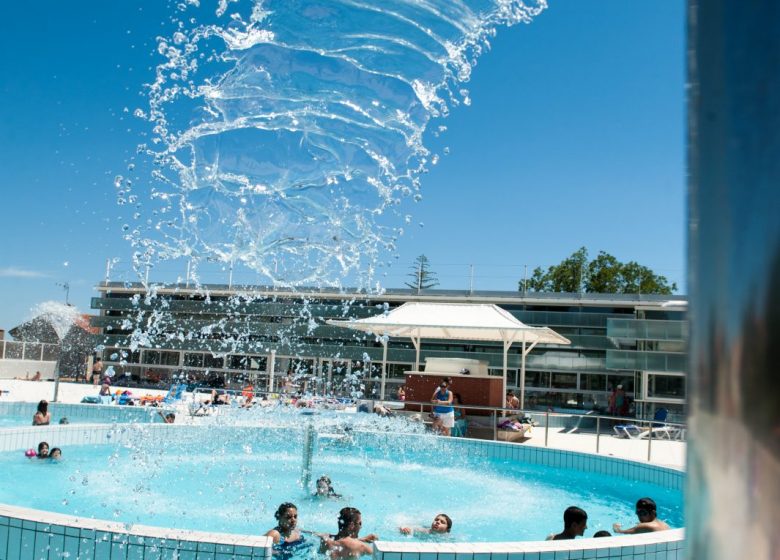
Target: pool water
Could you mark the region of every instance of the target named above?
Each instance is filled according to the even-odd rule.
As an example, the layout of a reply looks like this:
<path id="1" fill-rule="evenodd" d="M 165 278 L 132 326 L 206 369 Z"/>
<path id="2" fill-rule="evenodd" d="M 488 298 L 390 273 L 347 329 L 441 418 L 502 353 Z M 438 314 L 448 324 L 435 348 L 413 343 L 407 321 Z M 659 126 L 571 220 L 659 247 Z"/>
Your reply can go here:
<path id="1" fill-rule="evenodd" d="M 539 540 L 562 529 L 562 512 L 570 505 L 579 505 L 589 513 L 587 537 L 617 521 L 628 527 L 635 523 L 634 504 L 639 497 L 652 496 L 659 505 L 659 517 L 674 527 L 682 527 L 682 493 L 653 485 L 568 469 L 524 464 L 509 460 L 472 457 L 442 438 L 404 434 L 322 434 L 315 440 L 310 488 L 301 488 L 303 429 L 239 428 L 211 427 L 208 432 L 185 430 L 175 443 L 162 443 L 144 435 L 143 429 L 130 445 L 86 445 L 65 447 L 61 463 L 25 458 L 21 451 L 0 453 L 0 468 L 13 484 L 0 485 L 0 502 L 81 516 L 166 527 L 245 534 L 262 534 L 276 525 L 273 513 L 279 504 L 290 500 L 299 507 L 299 526 L 317 532 L 335 532 L 338 510 L 348 505 L 363 512 L 363 534 L 376 533 L 383 540 L 413 539 L 399 534 L 398 526 L 429 526 L 436 513 L 445 512 L 453 519 L 453 532 L 446 539 L 469 542 Z M 315 479 L 323 474 L 328 474 L 340 499 L 316 499 L 311 496 Z"/>

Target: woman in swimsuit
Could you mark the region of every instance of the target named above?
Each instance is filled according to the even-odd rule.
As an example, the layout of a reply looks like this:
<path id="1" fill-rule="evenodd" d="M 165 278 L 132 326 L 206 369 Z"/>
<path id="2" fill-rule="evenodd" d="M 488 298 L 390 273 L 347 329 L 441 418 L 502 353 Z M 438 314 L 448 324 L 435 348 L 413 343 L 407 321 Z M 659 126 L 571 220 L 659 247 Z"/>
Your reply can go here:
<path id="1" fill-rule="evenodd" d="M 50 423 L 51 416 L 48 410 L 48 402 L 45 400 L 41 400 L 37 406 L 37 410 L 33 417 L 32 424 L 34 426 L 49 425 Z"/>
<path id="2" fill-rule="evenodd" d="M 304 538 L 297 528 L 298 513 L 297 506 L 289 502 L 285 502 L 280 505 L 274 515 L 277 521 L 277 526 L 267 532 L 265 536 L 271 537 L 273 541 L 273 550 L 274 556 L 281 558 L 288 558 L 294 555 L 296 550 L 304 544 Z"/>

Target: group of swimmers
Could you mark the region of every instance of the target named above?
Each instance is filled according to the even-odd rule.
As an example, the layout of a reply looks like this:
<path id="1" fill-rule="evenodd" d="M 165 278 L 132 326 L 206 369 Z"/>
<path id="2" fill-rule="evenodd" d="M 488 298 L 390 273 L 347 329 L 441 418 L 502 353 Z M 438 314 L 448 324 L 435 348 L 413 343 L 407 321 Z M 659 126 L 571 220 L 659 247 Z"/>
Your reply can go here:
<path id="1" fill-rule="evenodd" d="M 637 500 L 635 511 L 639 521 L 635 526 L 624 530 L 619 523 L 613 524 L 613 531 L 618 534 L 635 534 L 667 530 L 671 528 L 665 522 L 657 518 L 656 503 L 649 496 Z M 587 513 L 582 509 L 576 506 L 571 506 L 564 511 L 564 528 L 562 532 L 548 536 L 547 540 L 562 540 L 573 539 L 579 536 L 583 536 L 587 526 Z M 600 530 L 592 536 L 596 538 L 613 536 L 607 530 Z"/>
<path id="2" fill-rule="evenodd" d="M 327 554 L 333 559 L 357 557 L 372 554 L 371 544 L 379 538 L 374 534 L 362 536 L 359 533 L 362 527 L 362 513 L 355 507 L 345 507 L 340 510 L 337 522 L 337 532 L 332 534 L 305 531 L 298 528 L 298 508 L 294 503 L 286 502 L 279 506 L 274 515 L 277 525 L 264 534 L 272 539 L 273 543 L 274 556 L 284 560 L 301 556 L 305 550 L 317 547 L 322 554 Z M 430 527 L 399 527 L 399 532 L 406 535 L 419 534 L 443 534 L 451 532 L 452 520 L 447 514 L 437 514 Z M 321 476 L 316 483 L 315 498 L 340 498 L 342 495 L 336 493 L 328 476 Z M 318 544 L 312 539 L 307 539 L 306 535 L 319 538 Z"/>
<path id="3" fill-rule="evenodd" d="M 37 452 L 33 449 L 26 450 L 25 454 L 28 458 L 47 459 L 54 461 L 58 461 L 62 458 L 62 453 L 61 449 L 57 447 L 51 448 L 47 442 L 43 441 L 38 444 Z"/>

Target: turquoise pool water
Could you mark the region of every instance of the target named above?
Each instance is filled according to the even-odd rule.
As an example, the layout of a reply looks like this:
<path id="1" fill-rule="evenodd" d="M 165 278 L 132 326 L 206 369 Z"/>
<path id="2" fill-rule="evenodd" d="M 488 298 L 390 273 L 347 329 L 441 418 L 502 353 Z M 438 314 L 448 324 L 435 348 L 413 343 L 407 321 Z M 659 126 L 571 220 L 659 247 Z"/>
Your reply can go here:
<path id="1" fill-rule="evenodd" d="M 322 474 L 329 474 L 341 499 L 318 500 L 311 497 L 312 488 L 301 488 L 303 429 L 212 427 L 207 431 L 186 431 L 173 443 L 156 442 L 141 431 L 130 445 L 73 446 L 64 448 L 64 460 L 59 463 L 26 459 L 20 451 L 0 453 L 0 468 L 13 485 L 0 485 L 0 502 L 127 523 L 246 534 L 261 534 L 276 525 L 272 513 L 282 501 L 297 503 L 301 527 L 318 532 L 335 532 L 337 511 L 348 504 L 363 511 L 363 533 L 376 533 L 384 540 L 404 540 L 397 527 L 428 525 L 436 513 L 447 512 L 453 519 L 452 541 L 501 541 L 540 540 L 562 528 L 562 510 L 576 504 L 590 513 L 586 537 L 601 529 L 611 530 L 613 521 L 631 526 L 635 521 L 633 504 L 638 497 L 652 496 L 659 505 L 659 516 L 676 528 L 683 525 L 681 492 L 593 473 L 523 464 L 508 460 L 469 456 L 462 447 L 448 445 L 448 441 L 430 436 L 357 433 L 318 435 L 312 460 L 312 481 Z"/>

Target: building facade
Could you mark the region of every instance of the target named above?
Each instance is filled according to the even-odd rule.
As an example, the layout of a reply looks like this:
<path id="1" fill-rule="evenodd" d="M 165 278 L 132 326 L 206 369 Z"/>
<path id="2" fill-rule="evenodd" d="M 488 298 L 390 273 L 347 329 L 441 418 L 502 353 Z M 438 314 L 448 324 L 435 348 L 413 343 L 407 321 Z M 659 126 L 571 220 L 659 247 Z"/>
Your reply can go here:
<path id="1" fill-rule="evenodd" d="M 101 295 L 92 299 L 92 308 L 100 312 L 91 325 L 100 329 L 99 348 L 106 365 L 128 384 L 159 385 L 182 379 L 232 384 L 251 381 L 257 386 L 279 388 L 281 383 L 294 383 L 315 394 L 376 394 L 381 367 L 382 344 L 369 335 L 325 324 L 326 319 L 360 318 L 378 314 L 409 301 L 496 304 L 530 326 L 548 326 L 571 340 L 571 346 L 538 345 L 526 360 L 526 408 L 565 410 L 606 409 L 610 393 L 620 384 L 632 403 L 631 414 L 650 418 L 657 407 L 668 408 L 674 420 L 685 414 L 688 327 L 686 318 L 687 302 L 683 296 L 450 291 L 391 289 L 379 295 L 324 289 L 303 290 L 296 292 L 260 287 L 203 286 L 197 289 L 181 285 L 155 286 L 149 294 L 143 285 L 107 282 L 96 287 Z M 422 340 L 421 364 L 426 357 L 448 357 L 487 360 L 491 374 L 501 375 L 502 353 L 501 343 Z M 409 339 L 390 339 L 388 346 L 388 394 L 403 384 L 404 372 L 413 369 L 415 351 Z M 507 387 L 519 388 L 520 348 L 510 348 Z"/>

